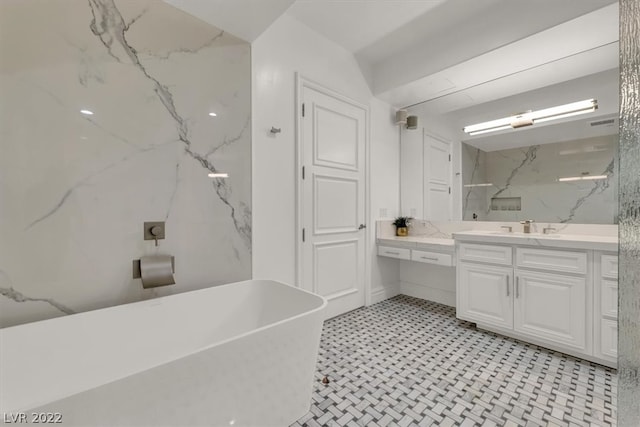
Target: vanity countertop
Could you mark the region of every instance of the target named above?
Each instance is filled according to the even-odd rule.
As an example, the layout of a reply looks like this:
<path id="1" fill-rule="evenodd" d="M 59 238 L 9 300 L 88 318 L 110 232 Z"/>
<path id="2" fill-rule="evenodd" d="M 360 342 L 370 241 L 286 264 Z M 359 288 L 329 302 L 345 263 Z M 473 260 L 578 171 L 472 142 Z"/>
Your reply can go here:
<path id="1" fill-rule="evenodd" d="M 454 239 L 448 238 L 439 238 L 423 236 L 386 236 L 377 238 L 377 244 L 396 246 L 418 249 L 429 249 L 436 250 L 455 251 L 455 243 Z"/>
<path id="2" fill-rule="evenodd" d="M 518 244 L 522 245 L 546 247 L 592 250 L 610 251 L 614 252 L 618 250 L 618 236 L 607 236 L 572 234 L 537 234 L 532 233 L 528 234 L 517 232 L 489 231 L 477 231 L 466 231 L 453 233 L 453 236 L 456 241 L 465 241 L 477 243 L 481 243 Z"/>

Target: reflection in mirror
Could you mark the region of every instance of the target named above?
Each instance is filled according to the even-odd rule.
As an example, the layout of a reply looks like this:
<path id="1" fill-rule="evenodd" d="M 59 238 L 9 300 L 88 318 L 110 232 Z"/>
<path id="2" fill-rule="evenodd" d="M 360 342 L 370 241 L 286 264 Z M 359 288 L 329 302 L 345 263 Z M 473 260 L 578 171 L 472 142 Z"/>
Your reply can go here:
<path id="1" fill-rule="evenodd" d="M 513 84 L 509 95 L 435 116 L 438 100 L 413 107 L 410 111 L 419 114 L 425 124 L 423 136 L 403 130 L 401 146 L 403 184 L 402 189 L 403 213 L 413 205 L 420 206 L 420 199 L 424 198 L 424 219 L 436 219 L 425 206 L 432 206 L 422 185 L 413 192 L 412 176 L 429 176 L 427 160 L 415 167 L 415 138 L 419 147 L 430 132 L 444 132 L 433 126 L 449 126 L 449 140 L 461 141 L 455 168 L 457 179 L 453 184 L 454 195 L 459 201 L 458 213 L 451 216 L 472 221 L 499 221 L 506 222 L 533 219 L 539 222 L 585 224 L 617 224 L 618 76 L 615 55 L 608 51 L 607 62 L 611 68 L 526 91 L 518 92 L 525 84 Z M 525 127 L 507 126 L 496 131 L 471 135 L 462 130 L 466 126 L 520 114 L 529 110 L 537 111 L 556 106 L 586 99 L 597 99 L 598 109 L 584 114 L 530 124 Z M 582 66 L 581 73 L 587 73 L 587 68 Z M 481 85 L 494 86 L 495 81 Z"/>
<path id="2" fill-rule="evenodd" d="M 462 143 L 463 220 L 488 221 L 517 221 L 534 218 L 538 221 L 564 223 L 583 223 L 606 224 L 617 223 L 617 179 L 615 175 L 618 138 L 615 134 L 562 142 L 491 151 L 487 152 L 467 144 Z M 610 127 L 615 120 L 611 119 Z"/>
<path id="3" fill-rule="evenodd" d="M 518 221 L 526 219 L 556 223 L 617 224 L 617 167 L 618 133 L 617 102 L 618 70 L 615 68 L 480 105 L 481 110 L 504 112 L 533 105 L 537 108 L 554 105 L 561 100 L 598 99 L 598 110 L 586 114 L 529 126 L 462 138 L 461 156 L 462 216 L 463 220 L 496 221 Z M 492 117 L 487 114 L 478 116 L 478 106 L 460 114 L 466 117 Z"/>

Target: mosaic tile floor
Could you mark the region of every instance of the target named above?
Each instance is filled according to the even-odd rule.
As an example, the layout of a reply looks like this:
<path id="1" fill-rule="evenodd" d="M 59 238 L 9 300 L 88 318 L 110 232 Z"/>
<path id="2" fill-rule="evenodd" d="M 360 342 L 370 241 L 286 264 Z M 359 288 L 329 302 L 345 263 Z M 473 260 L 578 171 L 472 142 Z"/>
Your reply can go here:
<path id="1" fill-rule="evenodd" d="M 455 319 L 455 309 L 435 303 L 405 296 L 399 296 L 368 307 L 359 309 L 325 322 L 322 336 L 311 410 L 293 426 L 524 426 L 598 426 L 615 425 L 617 376 L 614 370 L 533 345 L 479 330 L 469 323 Z M 331 382 L 325 385 L 320 381 L 325 374 Z"/>

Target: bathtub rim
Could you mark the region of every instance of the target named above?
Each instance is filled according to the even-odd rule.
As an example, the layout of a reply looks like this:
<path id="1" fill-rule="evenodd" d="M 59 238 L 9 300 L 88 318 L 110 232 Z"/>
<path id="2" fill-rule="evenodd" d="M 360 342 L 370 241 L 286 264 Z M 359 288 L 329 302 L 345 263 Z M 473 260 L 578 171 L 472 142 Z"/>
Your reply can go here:
<path id="1" fill-rule="evenodd" d="M 289 284 L 275 280 L 267 279 L 250 279 L 247 280 L 202 288 L 140 301 L 116 305 L 65 316 L 32 322 L 0 329 L 0 337 L 5 330 L 22 326 L 68 318 L 70 316 L 85 316 L 93 313 L 120 307 L 143 306 L 157 304 L 158 300 L 163 300 L 174 297 L 184 297 L 202 292 L 210 291 L 215 288 L 234 286 L 258 282 L 266 282 L 273 283 L 300 291 L 314 297 L 319 298 L 320 305 L 310 310 L 304 311 L 293 316 L 273 322 L 231 337 L 205 345 L 194 350 L 181 352 L 177 356 L 155 363 L 151 363 L 142 370 L 138 370 L 120 375 L 115 375 L 107 381 L 87 387 L 79 387 L 71 393 L 61 393 L 53 399 L 43 399 L 35 402 L 27 407 L 10 408 L 2 406 L 1 410 L 5 413 L 15 413 L 28 411 L 96 388 L 111 383 L 130 377 L 139 373 L 159 367 L 198 353 L 253 335 L 265 330 L 287 323 L 292 322 L 306 316 L 311 316 L 324 310 L 328 306 L 328 301 L 325 297 Z M 322 323 L 326 319 L 320 319 Z"/>

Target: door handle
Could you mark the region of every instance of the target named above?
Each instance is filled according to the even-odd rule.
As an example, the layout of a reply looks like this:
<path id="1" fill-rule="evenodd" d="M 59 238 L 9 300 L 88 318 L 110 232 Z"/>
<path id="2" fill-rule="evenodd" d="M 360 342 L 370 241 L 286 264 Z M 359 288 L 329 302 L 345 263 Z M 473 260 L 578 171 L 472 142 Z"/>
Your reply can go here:
<path id="1" fill-rule="evenodd" d="M 366 225 L 364 224 L 360 224 L 358 228 L 360 230 L 365 229 L 366 227 Z"/>
<path id="2" fill-rule="evenodd" d="M 516 291 L 515 289 L 516 294 L 516 298 L 519 298 L 519 276 L 516 276 Z"/>
<path id="3" fill-rule="evenodd" d="M 509 287 L 510 277 L 508 274 L 506 277 L 506 296 L 508 297 L 510 296 Z"/>

